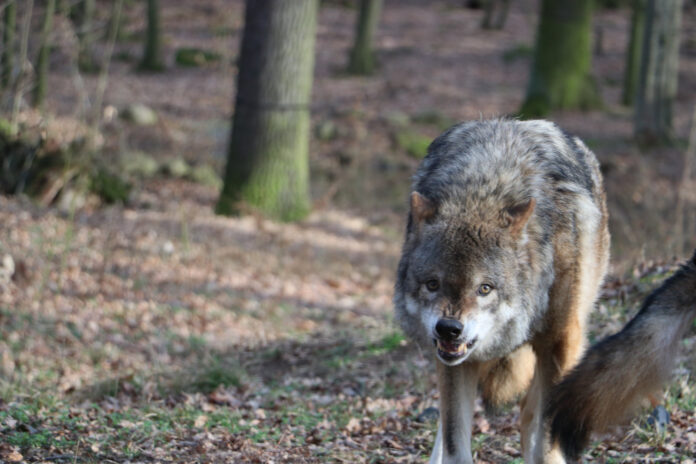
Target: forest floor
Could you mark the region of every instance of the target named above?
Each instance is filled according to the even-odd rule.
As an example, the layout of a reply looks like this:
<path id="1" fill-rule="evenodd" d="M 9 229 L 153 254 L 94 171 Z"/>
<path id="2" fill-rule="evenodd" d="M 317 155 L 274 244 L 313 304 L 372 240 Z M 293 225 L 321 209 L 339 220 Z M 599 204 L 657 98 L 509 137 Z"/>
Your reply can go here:
<path id="1" fill-rule="evenodd" d="M 437 393 L 429 354 L 404 338 L 392 319 L 391 294 L 402 237 L 409 180 L 423 143 L 455 120 L 514 114 L 524 95 L 534 33 L 536 2 L 515 1 L 503 31 L 480 31 L 481 12 L 464 9 L 458 1 L 387 1 L 377 42 L 379 72 L 365 79 L 343 73 L 356 11 L 337 1 L 323 2 L 318 30 L 311 158 L 315 212 L 298 224 L 280 224 L 252 215 L 231 219 L 213 215 L 218 189 L 163 174 L 134 180 L 134 190 L 125 205 L 77 207 L 40 206 L 26 198 L 0 196 L 0 462 L 226 462 L 243 463 L 298 462 L 425 462 L 435 437 Z M 696 11 L 686 10 L 675 128 L 680 143 L 647 151 L 631 142 L 631 111 L 618 104 L 629 13 L 624 10 L 598 12 L 595 23 L 602 36 L 593 67 L 606 107 L 589 113 L 561 112 L 551 118 L 589 143 L 602 162 L 612 218 L 613 266 L 590 325 L 591 342 L 617 330 L 635 313 L 642 298 L 675 268 L 674 256 L 686 257 L 671 235 L 685 143 L 696 98 Z M 234 58 L 242 25 L 242 1 L 162 2 L 168 67 L 166 73 L 145 75 L 132 71 L 140 49 L 137 40 L 119 42 L 104 103 L 117 111 L 135 101 L 155 108 L 160 122 L 142 128 L 116 119 L 104 126 L 104 155 L 115 159 L 127 152 L 146 152 L 163 163 L 178 158 L 222 169 L 234 89 Z M 688 333 L 673 381 L 659 400 L 672 416 L 662 431 L 647 421 L 650 409 L 641 410 L 634 421 L 596 438 L 585 457 L 590 462 L 693 462 L 696 458 L 696 385 L 694 381 L 696 329 Z M 473 446 L 476 462 L 521 462 L 517 405 L 490 416 L 476 405 Z M 82 76 L 79 83 L 63 54 L 69 47 L 58 40 L 47 110 L 56 126 L 80 119 L 80 94 L 96 87 L 96 76 Z M 221 53 L 220 63 L 183 69 L 170 62 L 175 48 L 192 45 Z M 126 35 L 142 27 L 142 14 L 128 10 Z"/>

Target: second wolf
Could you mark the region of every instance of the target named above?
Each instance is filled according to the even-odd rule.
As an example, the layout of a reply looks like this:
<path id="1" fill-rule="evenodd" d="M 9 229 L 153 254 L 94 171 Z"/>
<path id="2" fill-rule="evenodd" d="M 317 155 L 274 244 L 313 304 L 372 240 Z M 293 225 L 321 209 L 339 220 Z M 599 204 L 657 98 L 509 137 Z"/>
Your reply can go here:
<path id="1" fill-rule="evenodd" d="M 607 269 L 609 240 L 608 220 L 600 171 L 596 158 L 579 139 L 566 134 L 555 125 L 545 121 L 490 120 L 460 124 L 446 131 L 432 143 L 414 178 L 406 236 L 397 274 L 394 299 L 397 317 L 405 331 L 415 339 L 434 347 L 432 352 L 438 375 L 441 417 L 431 463 L 472 463 L 470 444 L 474 403 L 479 386 L 489 405 L 507 401 L 528 389 L 522 403 L 521 420 L 523 453 L 526 462 L 564 462 L 561 451 L 550 444 L 543 414 L 550 388 L 577 362 L 584 348 L 586 322 Z"/>

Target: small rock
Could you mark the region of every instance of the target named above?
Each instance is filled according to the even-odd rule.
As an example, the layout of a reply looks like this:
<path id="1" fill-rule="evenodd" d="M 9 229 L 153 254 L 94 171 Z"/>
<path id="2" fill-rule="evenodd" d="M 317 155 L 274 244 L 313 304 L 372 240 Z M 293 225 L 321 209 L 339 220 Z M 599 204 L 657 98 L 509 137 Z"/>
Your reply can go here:
<path id="1" fill-rule="evenodd" d="M 84 192 L 71 188 L 67 188 L 62 191 L 58 199 L 57 207 L 60 212 L 65 214 L 69 214 L 74 211 L 82 209 L 87 204 L 87 198 Z"/>
<path id="2" fill-rule="evenodd" d="M 416 419 L 416 421 L 422 423 L 434 421 L 439 418 L 439 412 L 438 408 L 434 407 L 428 407 L 420 413 Z"/>
<path id="3" fill-rule="evenodd" d="M 668 411 L 662 405 L 658 405 L 647 419 L 647 423 L 650 425 L 654 425 L 655 429 L 659 432 L 663 432 L 665 428 L 670 422 L 670 415 Z"/>
<path id="4" fill-rule="evenodd" d="M 158 119 L 157 113 L 149 107 L 140 103 L 134 103 L 125 108 L 121 114 L 122 118 L 135 124 L 141 126 L 153 125 L 157 123 Z"/>
<path id="5" fill-rule="evenodd" d="M 209 165 L 205 164 L 194 167 L 191 173 L 191 179 L 200 184 L 220 189 L 222 188 L 222 180 L 215 170 Z"/>
<path id="6" fill-rule="evenodd" d="M 174 245 L 171 241 L 167 241 L 163 244 L 162 249 L 163 253 L 164 253 L 168 255 L 172 254 L 174 251 Z"/>
<path id="7" fill-rule="evenodd" d="M 5 283 L 9 283 L 15 271 L 15 264 L 14 260 L 11 255 L 5 254 L 2 259 L 0 267 L 0 284 Z"/>
<path id="8" fill-rule="evenodd" d="M 325 120 L 316 126 L 315 133 L 318 140 L 326 141 L 333 140 L 337 134 L 337 130 L 336 126 L 333 122 L 329 120 Z"/>
<path id="9" fill-rule="evenodd" d="M 144 177 L 151 177 L 158 171 L 159 167 L 158 162 L 152 157 L 142 152 L 134 151 L 132 152 L 125 153 L 121 156 L 120 163 L 121 167 L 126 174 Z"/>
<path id="10" fill-rule="evenodd" d="M 176 158 L 171 160 L 166 164 L 165 169 L 167 173 L 176 178 L 180 178 L 184 177 L 188 175 L 191 169 L 188 163 L 181 157 Z"/>

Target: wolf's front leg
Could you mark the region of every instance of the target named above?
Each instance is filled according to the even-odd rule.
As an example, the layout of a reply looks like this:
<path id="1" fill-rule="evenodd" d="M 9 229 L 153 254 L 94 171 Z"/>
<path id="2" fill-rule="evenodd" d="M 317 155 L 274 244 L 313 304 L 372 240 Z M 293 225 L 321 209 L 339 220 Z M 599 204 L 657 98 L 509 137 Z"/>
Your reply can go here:
<path id="1" fill-rule="evenodd" d="M 430 460 L 431 464 L 455 464 L 473 463 L 471 451 L 471 438 L 473 411 L 477 392 L 478 374 L 478 364 L 474 364 L 465 362 L 456 366 L 446 366 L 439 361 L 436 361 L 438 373 L 438 384 L 440 395 L 440 421 L 434 450 Z"/>
<path id="2" fill-rule="evenodd" d="M 552 382 L 550 381 L 555 374 L 556 364 L 549 363 L 546 358 L 537 363 L 536 371 L 529 390 L 521 405 L 521 440 L 525 464 L 567 464 L 558 446 L 550 443 L 547 429 L 543 414 Z"/>

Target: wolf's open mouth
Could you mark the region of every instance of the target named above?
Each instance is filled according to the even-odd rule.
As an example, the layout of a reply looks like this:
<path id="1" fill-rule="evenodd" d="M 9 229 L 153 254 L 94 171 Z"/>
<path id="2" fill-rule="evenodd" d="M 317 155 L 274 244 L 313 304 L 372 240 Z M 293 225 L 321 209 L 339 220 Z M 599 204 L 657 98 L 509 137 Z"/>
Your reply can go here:
<path id="1" fill-rule="evenodd" d="M 467 354 L 468 351 L 472 348 L 476 341 L 476 339 L 466 343 L 450 342 L 435 339 L 435 341 L 439 355 L 443 360 L 450 361 L 457 359 Z"/>

